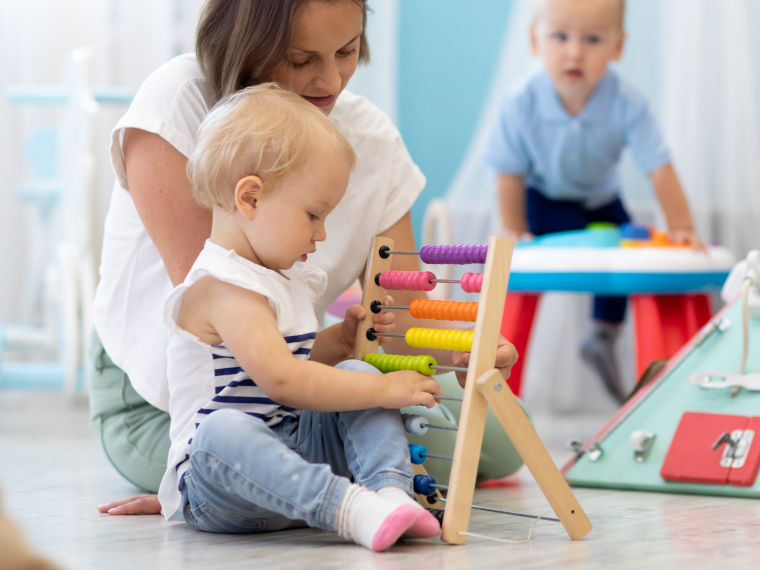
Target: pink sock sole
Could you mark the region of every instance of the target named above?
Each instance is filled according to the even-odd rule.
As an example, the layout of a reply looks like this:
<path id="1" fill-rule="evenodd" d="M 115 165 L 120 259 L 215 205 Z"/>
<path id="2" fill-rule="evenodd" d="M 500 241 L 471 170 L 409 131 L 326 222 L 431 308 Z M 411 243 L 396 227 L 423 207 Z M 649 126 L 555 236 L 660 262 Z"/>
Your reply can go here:
<path id="1" fill-rule="evenodd" d="M 408 529 L 407 533 L 414 538 L 431 538 L 439 536 L 441 532 L 441 528 L 438 521 L 427 509 L 421 508 L 417 508 L 417 518 L 414 524 Z"/>
<path id="2" fill-rule="evenodd" d="M 416 507 L 409 505 L 402 505 L 393 511 L 385 520 L 373 538 L 371 546 L 372 550 L 378 552 L 385 550 L 397 542 L 403 533 L 410 529 L 416 522 L 418 516 Z"/>

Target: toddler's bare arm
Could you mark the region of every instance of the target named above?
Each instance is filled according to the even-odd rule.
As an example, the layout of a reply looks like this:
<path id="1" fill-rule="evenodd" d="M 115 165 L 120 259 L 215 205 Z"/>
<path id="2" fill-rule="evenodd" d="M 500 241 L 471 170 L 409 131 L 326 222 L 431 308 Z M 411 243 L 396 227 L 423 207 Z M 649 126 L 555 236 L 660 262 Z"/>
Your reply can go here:
<path id="1" fill-rule="evenodd" d="M 705 250 L 704 245 L 695 232 L 687 200 L 679 179 L 672 165 L 668 164 L 657 169 L 650 174 L 656 195 L 665 215 L 671 239 L 680 243 L 687 243 L 696 249 Z"/>
<path id="2" fill-rule="evenodd" d="M 516 241 L 528 234 L 525 205 L 526 192 L 525 188 L 524 177 L 500 172 L 497 181 L 497 198 L 504 236 Z"/>
<path id="3" fill-rule="evenodd" d="M 401 371 L 384 375 L 341 370 L 316 362 L 295 359 L 278 328 L 275 317 L 266 299 L 257 293 L 211 278 L 203 278 L 185 293 L 178 321 L 183 328 L 211 345 L 223 341 L 239 363 L 268 397 L 281 404 L 296 408 L 317 411 L 342 411 L 366 409 L 375 407 L 398 408 L 420 404 L 432 407 L 435 403 L 434 395 L 441 395 L 441 388 L 435 380 L 413 371 Z M 190 291 L 199 285 L 206 288 L 202 297 L 193 298 Z M 182 318 L 184 310 L 193 314 L 192 318 Z M 192 323 L 193 330 L 188 329 L 186 323 Z"/>

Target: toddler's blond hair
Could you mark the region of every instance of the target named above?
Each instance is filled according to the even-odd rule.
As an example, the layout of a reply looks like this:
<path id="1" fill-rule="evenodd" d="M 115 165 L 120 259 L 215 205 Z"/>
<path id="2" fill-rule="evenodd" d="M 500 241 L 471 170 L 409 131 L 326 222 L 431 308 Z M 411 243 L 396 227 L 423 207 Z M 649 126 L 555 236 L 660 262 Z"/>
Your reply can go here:
<path id="1" fill-rule="evenodd" d="M 273 189 L 285 177 L 301 170 L 316 153 L 333 151 L 353 169 L 356 163 L 356 156 L 350 144 L 322 111 L 299 96 L 273 83 L 266 83 L 241 90 L 221 100 L 204 119 L 197 134 L 196 147 L 187 164 L 187 175 L 192 184 L 194 198 L 202 206 L 210 209 L 215 205 L 231 212 L 235 210 L 234 192 L 237 182 L 245 176 L 254 175 L 261 177 L 267 191 Z"/>

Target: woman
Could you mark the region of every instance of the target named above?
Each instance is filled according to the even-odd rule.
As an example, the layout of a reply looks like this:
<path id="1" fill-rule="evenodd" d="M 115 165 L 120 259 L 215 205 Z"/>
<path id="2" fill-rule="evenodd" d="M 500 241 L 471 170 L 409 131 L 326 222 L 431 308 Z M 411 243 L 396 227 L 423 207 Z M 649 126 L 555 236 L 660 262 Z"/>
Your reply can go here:
<path id="1" fill-rule="evenodd" d="M 426 183 L 391 122 L 371 102 L 343 91 L 359 62 L 369 59 L 364 29 L 367 9 L 365 0 L 208 0 L 199 21 L 195 55 L 187 54 L 168 62 L 147 79 L 113 133 L 112 159 L 117 179 L 106 223 L 100 280 L 93 314 L 91 410 L 94 427 L 112 464 L 129 482 L 155 493 L 164 470 L 169 444 L 168 392 L 166 382 L 167 333 L 162 321 L 162 305 L 174 286 L 183 281 L 210 233 L 211 213 L 194 203 L 185 170 L 199 124 L 218 99 L 243 87 L 274 80 L 322 109 L 348 138 L 359 158 L 345 197 L 327 221 L 327 238 L 310 260 L 328 272 L 329 286 L 317 311 L 321 312 L 363 273 L 370 237 L 379 234 L 394 239 L 398 249 L 416 249 L 409 210 Z M 506 436 L 499 429 L 486 440 L 481 478 L 509 475 L 521 464 Z M 140 496 L 100 507 L 111 514 L 156 513 L 161 509 L 154 496 Z M 511 344 L 502 339 L 496 361 L 506 377 L 518 356 Z M 419 271 L 418 260 L 412 256 L 394 256 L 393 270 Z M 434 356 L 443 364 L 466 365 L 470 354 L 443 352 Z M 400 329 L 426 325 L 401 312 L 396 318 Z M 453 438 L 445 431 L 430 448 L 452 450 Z M 422 294 L 400 291 L 393 296 L 399 304 L 407 304 Z M 414 353 L 402 340 L 386 345 L 391 353 Z M 446 409 L 439 408 L 434 424 L 454 421 Z"/>

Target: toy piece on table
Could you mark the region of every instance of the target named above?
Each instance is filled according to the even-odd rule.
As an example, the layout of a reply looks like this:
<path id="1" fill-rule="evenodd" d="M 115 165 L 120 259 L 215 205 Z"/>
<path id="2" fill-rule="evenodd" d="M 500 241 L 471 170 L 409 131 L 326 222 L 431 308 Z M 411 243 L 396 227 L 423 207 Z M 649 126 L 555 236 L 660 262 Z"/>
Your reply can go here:
<path id="1" fill-rule="evenodd" d="M 620 246 L 625 248 L 638 247 L 675 248 L 691 248 L 691 244 L 677 243 L 670 240 L 668 233 L 644 226 L 633 224 L 627 224 L 621 227 L 621 237 Z"/>

